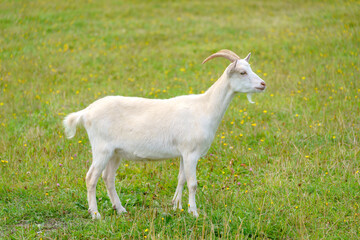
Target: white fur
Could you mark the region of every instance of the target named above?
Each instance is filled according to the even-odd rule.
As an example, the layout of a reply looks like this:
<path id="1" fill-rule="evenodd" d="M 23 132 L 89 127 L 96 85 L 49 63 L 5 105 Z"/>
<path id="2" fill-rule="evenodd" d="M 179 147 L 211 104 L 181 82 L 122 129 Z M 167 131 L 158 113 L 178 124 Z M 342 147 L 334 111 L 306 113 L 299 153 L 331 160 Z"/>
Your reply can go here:
<path id="1" fill-rule="evenodd" d="M 246 93 L 262 92 L 265 88 L 265 83 L 251 69 L 247 58 L 231 63 L 222 75 L 205 93 L 197 95 L 186 95 L 164 100 L 117 96 L 108 96 L 96 101 L 81 111 L 69 114 L 63 121 L 68 137 L 72 138 L 75 134 L 77 124 L 83 125 L 87 132 L 92 147 L 93 161 L 86 177 L 88 193 L 89 212 L 95 220 L 100 218 L 97 207 L 95 192 L 98 179 L 101 174 L 105 182 L 111 202 L 118 213 L 126 212 L 121 203 L 115 189 L 115 175 L 121 159 L 135 160 L 152 160 L 180 158 L 180 169 L 178 179 L 178 185 L 173 200 L 174 209 L 182 209 L 181 198 L 183 188 L 186 182 L 189 189 L 189 207 L 188 211 L 197 217 L 198 215 L 195 200 L 195 194 L 197 185 L 196 174 L 196 166 L 199 158 L 207 153 L 214 138 L 217 129 L 226 110 L 235 94 L 239 92 Z M 245 71 L 247 73 L 243 75 L 239 74 Z"/>

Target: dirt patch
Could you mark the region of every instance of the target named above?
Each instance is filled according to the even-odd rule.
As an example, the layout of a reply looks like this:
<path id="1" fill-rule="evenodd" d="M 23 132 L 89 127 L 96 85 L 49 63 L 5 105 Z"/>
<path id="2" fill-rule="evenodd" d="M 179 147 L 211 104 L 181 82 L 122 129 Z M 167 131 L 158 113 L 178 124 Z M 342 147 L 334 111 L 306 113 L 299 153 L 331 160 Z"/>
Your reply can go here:
<path id="1" fill-rule="evenodd" d="M 60 221 L 57 219 L 47 219 L 45 222 L 41 223 L 36 223 L 24 220 L 20 222 L 17 224 L 12 225 L 8 225 L 3 232 L 7 236 L 11 235 L 16 234 L 17 231 L 24 230 L 29 230 L 31 229 L 37 232 L 37 234 L 41 235 L 44 233 L 54 231 L 54 230 L 67 228 L 66 224 L 64 222 Z"/>

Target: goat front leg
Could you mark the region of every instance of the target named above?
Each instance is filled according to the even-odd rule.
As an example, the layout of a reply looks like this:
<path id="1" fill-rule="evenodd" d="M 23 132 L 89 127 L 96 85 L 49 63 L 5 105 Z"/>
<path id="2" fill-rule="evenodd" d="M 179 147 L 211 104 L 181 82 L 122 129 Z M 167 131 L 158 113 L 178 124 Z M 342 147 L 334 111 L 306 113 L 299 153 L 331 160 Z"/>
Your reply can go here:
<path id="1" fill-rule="evenodd" d="M 195 199 L 196 192 L 197 186 L 196 172 L 196 168 L 199 157 L 199 155 L 193 153 L 186 156 L 184 156 L 184 171 L 189 191 L 189 207 L 188 212 L 193 214 L 196 218 L 200 215 L 197 213 L 197 209 Z"/>
<path id="2" fill-rule="evenodd" d="M 180 161 L 180 168 L 178 178 L 178 183 L 175 194 L 172 201 L 173 205 L 173 209 L 176 210 L 178 207 L 178 209 L 182 209 L 182 194 L 183 188 L 185 184 L 186 180 L 184 170 L 184 166 L 183 159 L 181 156 Z"/>

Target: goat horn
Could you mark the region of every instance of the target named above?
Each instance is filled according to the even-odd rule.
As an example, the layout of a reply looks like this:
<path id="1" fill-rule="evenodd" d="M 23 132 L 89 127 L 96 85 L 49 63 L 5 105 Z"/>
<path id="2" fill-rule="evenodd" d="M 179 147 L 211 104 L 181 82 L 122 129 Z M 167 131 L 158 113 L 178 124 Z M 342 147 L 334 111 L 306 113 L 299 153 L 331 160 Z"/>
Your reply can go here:
<path id="1" fill-rule="evenodd" d="M 240 57 L 236 54 L 230 50 L 224 49 L 219 51 L 218 52 L 211 55 L 205 59 L 202 63 L 203 64 L 212 59 L 218 57 L 223 57 L 233 62 L 240 59 Z"/>

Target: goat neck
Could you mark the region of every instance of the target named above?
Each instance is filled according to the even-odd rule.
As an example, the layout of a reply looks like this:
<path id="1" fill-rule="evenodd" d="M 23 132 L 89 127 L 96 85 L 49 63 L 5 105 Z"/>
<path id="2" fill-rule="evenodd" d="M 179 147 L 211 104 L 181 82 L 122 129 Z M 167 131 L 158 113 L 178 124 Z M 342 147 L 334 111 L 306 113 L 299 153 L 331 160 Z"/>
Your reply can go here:
<path id="1" fill-rule="evenodd" d="M 215 133 L 229 105 L 231 101 L 235 95 L 235 92 L 231 88 L 230 83 L 228 77 L 227 70 L 222 75 L 204 94 L 205 101 L 206 107 L 210 122 L 210 126 Z"/>

